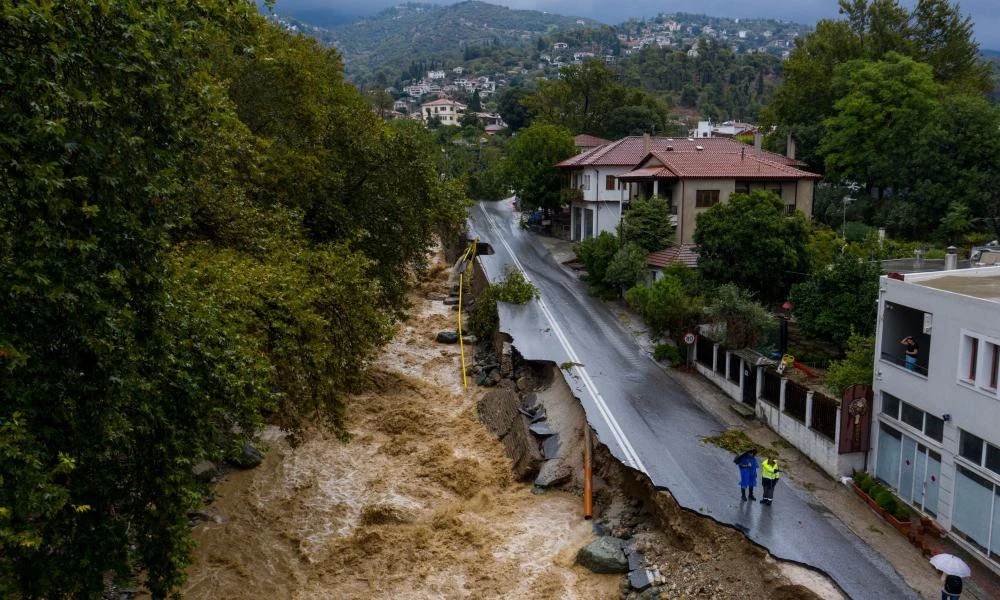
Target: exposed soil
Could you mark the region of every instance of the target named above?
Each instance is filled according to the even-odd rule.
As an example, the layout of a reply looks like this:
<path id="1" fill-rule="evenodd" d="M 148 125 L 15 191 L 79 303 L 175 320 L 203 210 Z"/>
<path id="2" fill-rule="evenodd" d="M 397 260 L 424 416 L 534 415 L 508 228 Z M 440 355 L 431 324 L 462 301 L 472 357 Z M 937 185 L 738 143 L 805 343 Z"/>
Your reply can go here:
<path id="1" fill-rule="evenodd" d="M 617 464 L 601 447 L 596 448 L 594 520 L 582 518 L 582 437 L 586 422 L 581 408 L 554 366 L 537 365 L 538 394 L 551 425 L 558 430 L 575 475 L 563 488 L 540 490 L 513 479 L 502 445 L 477 422 L 476 405 L 485 392 L 471 375 L 463 386 L 461 346 L 436 343 L 436 333 L 457 328 L 458 311 L 442 302 L 448 289 L 450 268 L 441 262 L 412 294 L 412 318 L 400 326 L 395 340 L 371 369 L 368 390 L 349 399 L 350 442 L 342 442 L 320 429 L 306 432 L 294 449 L 277 430 L 265 432 L 271 446 L 263 464 L 254 470 L 230 473 L 217 487 L 215 501 L 204 510 L 211 518 L 197 525 L 194 534 L 199 546 L 183 593 L 186 598 L 307 599 L 610 599 L 633 595 L 624 576 L 594 574 L 574 563 L 578 549 L 597 538 L 596 530 L 633 538 L 651 567 L 657 569 L 663 598 L 772 599 L 838 599 L 843 597 L 829 581 L 811 570 L 776 562 L 734 530 L 679 508 L 669 494 L 653 491 L 645 480 Z M 466 364 L 472 365 L 473 349 L 466 346 Z"/>

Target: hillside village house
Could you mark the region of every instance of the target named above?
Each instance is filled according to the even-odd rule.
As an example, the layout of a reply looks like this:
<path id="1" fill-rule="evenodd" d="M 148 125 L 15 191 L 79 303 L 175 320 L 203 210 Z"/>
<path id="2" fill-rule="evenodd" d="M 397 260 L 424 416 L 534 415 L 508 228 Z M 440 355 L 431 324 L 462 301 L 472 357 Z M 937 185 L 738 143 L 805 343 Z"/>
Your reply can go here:
<path id="1" fill-rule="evenodd" d="M 758 131 L 757 127 L 751 124 L 735 121 L 726 121 L 720 124 L 714 123 L 711 121 L 699 121 L 697 127 L 693 132 L 689 131 L 689 136 L 697 138 L 705 138 L 721 136 L 724 137 L 734 137 L 744 135 L 753 135 Z"/>
<path id="2" fill-rule="evenodd" d="M 726 138 L 678 139 L 646 136 L 628 137 L 590 149 L 555 165 L 566 172 L 569 181 L 570 239 L 580 241 L 594 237 L 605 231 L 616 233 L 618 225 L 632 198 L 661 196 L 667 199 L 676 225 L 676 244 L 692 245 L 696 215 L 717 203 L 726 201 L 732 193 L 763 189 L 773 191 L 783 199 L 787 212 L 798 210 L 811 217 L 815 181 L 821 176 L 801 169 L 804 164 L 792 158 L 769 152 Z"/>
<path id="3" fill-rule="evenodd" d="M 871 457 L 867 469 L 894 489 L 901 499 L 932 518 L 959 543 L 986 560 L 994 570 L 1000 570 L 1000 370 L 1000 266 L 885 276 L 881 277 L 876 342 Z M 911 335 L 918 344 L 917 362 L 908 368 L 902 339 Z M 956 260 L 954 252 L 945 258 L 951 260 L 953 270 Z"/>
<path id="4" fill-rule="evenodd" d="M 439 99 L 421 105 L 421 114 L 425 123 L 436 117 L 440 120 L 441 124 L 446 125 L 459 125 L 466 109 L 466 105 L 455 100 L 447 99 Z"/>

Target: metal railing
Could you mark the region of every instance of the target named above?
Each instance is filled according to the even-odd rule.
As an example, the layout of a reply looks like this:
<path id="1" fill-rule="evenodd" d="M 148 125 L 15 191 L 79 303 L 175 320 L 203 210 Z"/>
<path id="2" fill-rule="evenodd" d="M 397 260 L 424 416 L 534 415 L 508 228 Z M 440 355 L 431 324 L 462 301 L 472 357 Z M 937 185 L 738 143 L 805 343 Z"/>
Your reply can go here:
<path id="1" fill-rule="evenodd" d="M 928 366 L 924 364 L 920 364 L 919 359 L 917 363 L 912 363 L 908 364 L 905 359 L 906 355 L 886 352 L 881 352 L 880 361 L 891 363 L 911 372 L 927 377 L 928 371 Z"/>

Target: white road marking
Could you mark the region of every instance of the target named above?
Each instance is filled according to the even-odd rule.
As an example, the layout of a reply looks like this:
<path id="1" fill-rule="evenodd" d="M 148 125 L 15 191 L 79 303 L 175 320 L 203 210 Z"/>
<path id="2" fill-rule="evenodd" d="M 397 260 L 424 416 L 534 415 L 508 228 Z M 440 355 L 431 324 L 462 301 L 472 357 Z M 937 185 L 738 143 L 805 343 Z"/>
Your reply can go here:
<path id="1" fill-rule="evenodd" d="M 579 357 L 575 352 L 545 302 L 539 297 L 538 302 L 551 328 L 573 364 L 572 368 L 579 376 L 586 389 L 591 395 L 602 417 L 609 427 L 616 442 L 625 456 L 625 463 L 647 475 L 648 472 L 605 402 L 593 382 Z M 500 229 L 495 220 L 481 205 L 479 208 L 487 220 L 491 230 L 496 234 L 496 239 L 505 247 L 515 266 L 526 280 L 533 283 L 530 277 L 507 242 L 503 237 Z"/>

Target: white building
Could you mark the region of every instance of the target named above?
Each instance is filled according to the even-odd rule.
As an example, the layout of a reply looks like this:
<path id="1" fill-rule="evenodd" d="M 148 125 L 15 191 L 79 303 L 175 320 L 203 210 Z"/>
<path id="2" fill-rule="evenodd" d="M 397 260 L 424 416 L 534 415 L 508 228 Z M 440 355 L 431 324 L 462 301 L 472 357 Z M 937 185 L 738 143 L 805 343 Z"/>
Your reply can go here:
<path id="1" fill-rule="evenodd" d="M 676 139 L 644 135 L 628 137 L 595 147 L 558 163 L 569 185 L 562 192 L 571 212 L 570 240 L 580 241 L 595 237 L 604 231 L 616 233 L 622 215 L 632 198 L 659 196 L 668 199 L 677 227 L 675 234 L 677 243 L 692 244 L 697 214 L 720 202 L 726 202 L 732 193 L 761 189 L 772 191 L 782 197 L 787 213 L 800 209 L 807 217 L 811 215 L 814 183 L 821 176 L 798 169 L 801 162 L 723 137 L 700 139 Z"/>
<path id="2" fill-rule="evenodd" d="M 881 278 L 877 327 L 871 455 L 867 470 L 894 489 L 900 498 L 933 519 L 959 543 L 982 557 L 995 570 L 1000 569 L 1000 393 L 997 386 L 1000 373 L 1000 267 L 982 267 L 927 273 L 894 274 Z M 911 370 L 905 367 L 903 337 L 912 336 L 918 343 L 917 363 Z M 953 266 L 957 262 L 953 253 L 945 261 Z"/>
<path id="3" fill-rule="evenodd" d="M 439 99 L 421 105 L 421 113 L 425 123 L 436 117 L 439 119 L 442 125 L 459 125 L 466 108 L 466 104 L 450 99 Z"/>

